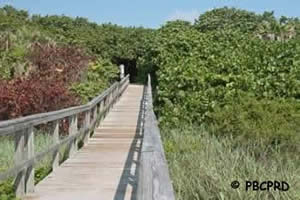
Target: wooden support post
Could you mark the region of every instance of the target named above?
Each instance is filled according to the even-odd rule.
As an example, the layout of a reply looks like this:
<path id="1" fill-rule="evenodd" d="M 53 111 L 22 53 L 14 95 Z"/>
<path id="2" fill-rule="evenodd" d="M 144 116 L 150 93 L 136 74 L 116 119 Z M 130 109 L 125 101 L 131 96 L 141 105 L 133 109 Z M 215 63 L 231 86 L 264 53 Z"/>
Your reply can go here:
<path id="1" fill-rule="evenodd" d="M 112 106 L 112 102 L 113 98 L 112 94 L 114 93 L 110 92 L 109 97 L 109 109 L 107 110 L 110 110 Z"/>
<path id="2" fill-rule="evenodd" d="M 118 98 L 117 99 L 118 93 L 118 85 L 116 88 L 115 86 L 113 98 L 114 100 L 114 105 L 116 103 Z"/>
<path id="3" fill-rule="evenodd" d="M 120 82 L 117 86 L 117 95 L 116 100 L 118 101 L 120 97 Z"/>
<path id="4" fill-rule="evenodd" d="M 97 109 L 97 105 L 96 105 L 93 110 L 94 114 L 93 112 L 94 119 L 94 123 L 97 123 L 97 116 L 98 118 Z"/>
<path id="5" fill-rule="evenodd" d="M 57 121 L 53 121 L 53 133 L 52 131 L 53 142 L 54 144 L 58 144 L 59 142 L 59 120 L 55 120 Z M 52 166 L 52 170 L 55 171 L 59 166 L 59 149 L 57 149 L 53 154 Z"/>
<path id="6" fill-rule="evenodd" d="M 18 165 L 25 161 L 34 157 L 34 136 L 33 127 L 30 127 L 26 129 L 15 133 L 15 165 Z M 14 182 L 14 186 L 17 198 L 18 197 L 22 197 L 26 194 L 24 193 L 29 193 L 34 191 L 34 169 L 33 165 L 31 165 L 24 169 L 19 172 Z"/>
<path id="7" fill-rule="evenodd" d="M 85 118 L 83 124 L 83 128 L 85 129 L 89 127 L 90 126 L 90 122 L 91 114 L 90 110 L 89 110 L 85 112 Z M 88 142 L 90 135 L 90 130 L 88 130 L 84 135 L 84 139 L 83 140 L 85 146 L 86 144 L 87 146 Z"/>
<path id="8" fill-rule="evenodd" d="M 100 123 L 104 118 L 105 114 L 103 113 L 104 107 L 104 101 L 103 99 L 100 103 L 99 111 L 100 113 Z"/>
<path id="9" fill-rule="evenodd" d="M 68 118 L 69 122 L 69 135 L 71 136 L 77 133 L 77 115 L 73 115 Z M 69 157 L 72 157 L 77 151 L 78 150 L 77 141 L 78 140 L 77 137 L 73 140 L 72 139 L 69 145 Z"/>
<path id="10" fill-rule="evenodd" d="M 25 139 L 25 131 L 22 130 L 15 133 L 15 165 L 17 165 L 24 161 L 24 157 Z M 26 171 L 22 170 L 17 175 L 14 182 L 14 187 L 16 194 L 17 197 L 23 197 L 25 193 L 25 172 Z"/>
<path id="11" fill-rule="evenodd" d="M 103 99 L 104 105 L 103 103 L 104 109 L 105 110 L 106 110 L 108 102 L 108 96 L 107 96 Z M 104 118 L 106 114 L 106 113 L 105 111 L 104 114 Z"/>
<path id="12" fill-rule="evenodd" d="M 27 129 L 25 134 L 26 138 L 25 149 L 25 159 L 28 160 L 34 157 L 34 134 L 33 127 L 31 127 Z M 33 164 L 29 166 L 28 167 L 26 172 L 25 181 L 25 192 L 28 193 L 33 193 L 34 191 L 34 172 L 35 172 Z"/>

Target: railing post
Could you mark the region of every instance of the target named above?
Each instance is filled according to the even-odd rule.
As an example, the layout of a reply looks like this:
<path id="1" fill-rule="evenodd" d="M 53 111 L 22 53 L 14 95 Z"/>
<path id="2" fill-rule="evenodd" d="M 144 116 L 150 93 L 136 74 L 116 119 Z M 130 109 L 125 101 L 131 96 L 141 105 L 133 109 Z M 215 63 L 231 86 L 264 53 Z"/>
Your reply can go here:
<path id="1" fill-rule="evenodd" d="M 55 120 L 57 121 L 53 121 L 53 134 L 52 132 L 53 142 L 54 144 L 58 144 L 59 142 L 59 120 Z M 59 149 L 57 149 L 53 154 L 52 166 L 52 170 L 55 171 L 59 166 Z"/>
<path id="2" fill-rule="evenodd" d="M 110 106 L 109 111 L 113 105 L 113 99 L 114 101 L 113 94 L 114 91 L 112 90 L 110 94 Z"/>
<path id="3" fill-rule="evenodd" d="M 120 70 L 120 79 L 121 81 L 124 77 L 124 65 L 122 64 L 119 66 Z"/>
<path id="4" fill-rule="evenodd" d="M 108 96 L 106 96 L 103 100 L 103 112 L 104 110 L 103 115 L 103 119 L 106 115 L 107 111 L 108 100 Z"/>
<path id="5" fill-rule="evenodd" d="M 69 120 L 69 135 L 71 136 L 76 134 L 77 132 L 77 115 L 73 115 L 68 118 Z M 77 137 L 73 139 L 75 140 L 71 140 L 69 148 L 69 157 L 71 157 L 76 153 L 77 149 L 77 138 Z"/>
<path id="6" fill-rule="evenodd" d="M 100 103 L 99 109 L 100 117 L 100 121 L 99 119 L 100 123 L 103 119 L 104 117 L 103 109 L 104 111 L 104 101 L 103 99 Z"/>
<path id="7" fill-rule="evenodd" d="M 120 94 L 121 89 L 121 85 L 122 84 L 118 83 L 118 100 L 119 100 L 121 95 Z"/>
<path id="8" fill-rule="evenodd" d="M 89 110 L 85 112 L 85 117 L 83 125 L 83 129 L 87 129 L 87 128 L 89 129 L 85 132 L 83 141 L 85 146 L 86 144 L 87 146 L 89 138 L 90 134 L 90 128 L 89 130 L 90 122 L 91 114 L 90 110 Z"/>
<path id="9" fill-rule="evenodd" d="M 17 165 L 31 158 L 33 158 L 34 154 L 34 136 L 33 127 L 30 127 L 26 129 L 15 133 L 15 164 Z M 33 165 L 31 165 L 19 172 L 15 180 L 14 185 L 17 197 L 21 197 L 25 195 L 25 193 L 29 193 L 34 191 L 34 169 Z"/>
<path id="10" fill-rule="evenodd" d="M 26 140 L 25 147 L 26 159 L 28 160 L 34 157 L 34 133 L 33 128 L 31 125 L 26 131 Z M 28 166 L 25 178 L 25 192 L 28 193 L 33 193 L 34 191 L 34 168 L 33 164 L 29 166 Z"/>
<path id="11" fill-rule="evenodd" d="M 98 118 L 97 109 L 97 105 L 96 105 L 93 110 L 94 114 L 93 112 L 94 119 L 94 123 L 97 123 L 97 116 Z"/>
<path id="12" fill-rule="evenodd" d="M 15 133 L 15 165 L 17 165 L 24 161 L 24 157 L 25 157 L 24 153 L 25 143 L 25 131 L 23 130 Z M 26 171 L 22 170 L 17 175 L 14 182 L 14 186 L 16 194 L 17 197 L 21 197 L 24 196 L 25 192 L 25 172 Z"/>

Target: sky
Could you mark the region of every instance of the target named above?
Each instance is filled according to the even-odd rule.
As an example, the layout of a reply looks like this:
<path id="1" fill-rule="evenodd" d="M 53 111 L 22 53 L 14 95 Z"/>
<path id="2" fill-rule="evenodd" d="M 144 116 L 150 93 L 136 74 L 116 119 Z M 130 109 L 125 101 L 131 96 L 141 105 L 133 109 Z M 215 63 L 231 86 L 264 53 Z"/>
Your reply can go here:
<path id="1" fill-rule="evenodd" d="M 125 26 L 141 26 L 149 28 L 158 28 L 167 21 L 178 19 L 181 19 L 193 22 L 199 15 L 211 9 L 225 6 L 241 8 L 259 13 L 266 11 L 275 11 L 275 15 L 279 17 L 283 15 L 290 17 L 300 17 L 300 0 L 104 0 L 23 0 L 0 0 L 0 7 L 8 3 L 17 8 L 27 10 L 30 14 L 53 15 L 53 14 L 74 17 L 78 16 L 88 18 L 90 21 L 98 23 L 108 23 L 108 22 Z"/>

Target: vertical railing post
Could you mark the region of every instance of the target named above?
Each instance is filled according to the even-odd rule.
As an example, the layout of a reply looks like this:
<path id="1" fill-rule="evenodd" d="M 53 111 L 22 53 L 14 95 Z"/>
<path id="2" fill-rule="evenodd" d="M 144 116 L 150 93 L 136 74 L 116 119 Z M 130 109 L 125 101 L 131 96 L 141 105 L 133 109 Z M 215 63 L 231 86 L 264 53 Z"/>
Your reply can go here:
<path id="1" fill-rule="evenodd" d="M 33 127 L 30 127 L 26 129 L 15 133 L 15 165 L 18 165 L 25 161 L 30 159 L 34 157 L 34 136 Z M 32 163 L 31 165 L 19 172 L 14 182 L 14 186 L 16 194 L 17 197 L 21 197 L 25 195 L 25 193 L 30 193 L 34 191 L 34 168 Z"/>
<path id="2" fill-rule="evenodd" d="M 54 144 L 58 144 L 59 142 L 59 120 L 55 120 L 54 122 L 53 120 L 53 133 L 52 131 L 53 142 Z M 59 166 L 59 149 L 58 149 L 54 151 L 53 155 L 52 166 L 52 170 L 55 171 Z"/>
<path id="3" fill-rule="evenodd" d="M 120 70 L 120 79 L 121 81 L 124 77 L 124 65 L 122 64 L 119 66 Z"/>
<path id="4" fill-rule="evenodd" d="M 113 89 L 110 93 L 109 97 L 110 96 L 109 106 L 110 104 L 109 109 L 110 110 L 111 109 L 113 100 Z"/>
<path id="5" fill-rule="evenodd" d="M 90 135 L 90 127 L 91 111 L 89 110 L 85 112 L 85 118 L 83 123 L 83 127 L 84 131 L 85 129 L 89 129 L 85 132 L 84 136 L 84 138 L 83 141 L 85 146 L 86 144 L 87 146 Z"/>
<path id="6" fill-rule="evenodd" d="M 15 165 L 21 164 L 20 163 L 25 160 L 24 159 L 25 137 L 25 131 L 23 130 L 15 133 L 15 159 L 14 157 Z M 21 197 L 24 196 L 25 192 L 25 172 L 26 171 L 22 170 L 17 175 L 14 182 L 14 186 L 16 194 L 17 197 Z"/>
<path id="7" fill-rule="evenodd" d="M 33 128 L 32 126 L 27 129 L 25 135 L 26 133 L 25 152 L 25 156 L 26 160 L 28 160 L 34 157 L 34 133 Z M 33 162 L 27 169 L 25 179 L 25 192 L 28 193 L 33 193 L 34 191 L 34 171 L 35 173 Z"/>
<path id="8" fill-rule="evenodd" d="M 77 132 L 77 115 L 73 115 L 68 118 L 69 120 L 69 135 L 71 136 L 76 134 Z M 77 137 L 75 138 L 73 139 L 75 140 L 71 140 L 69 147 L 69 157 L 71 157 L 75 154 L 78 149 L 77 144 L 77 139 L 78 141 Z"/>
<path id="9" fill-rule="evenodd" d="M 99 103 L 95 106 L 96 112 L 96 127 L 98 127 L 100 122 L 100 119 L 98 119 L 100 115 L 100 104 Z"/>
<path id="10" fill-rule="evenodd" d="M 101 117 L 105 118 L 107 111 L 108 97 L 107 95 L 103 100 L 103 116 Z"/>
<path id="11" fill-rule="evenodd" d="M 100 104 L 99 107 L 99 122 L 100 124 L 103 118 L 103 102 L 105 101 L 101 100 L 99 104 Z"/>
<path id="12" fill-rule="evenodd" d="M 94 114 L 93 112 L 94 119 L 94 123 L 98 122 L 97 121 L 97 116 L 98 118 L 97 111 L 97 106 L 96 104 L 93 110 Z"/>
<path id="13" fill-rule="evenodd" d="M 119 100 L 120 96 L 120 81 L 117 86 L 117 102 Z"/>

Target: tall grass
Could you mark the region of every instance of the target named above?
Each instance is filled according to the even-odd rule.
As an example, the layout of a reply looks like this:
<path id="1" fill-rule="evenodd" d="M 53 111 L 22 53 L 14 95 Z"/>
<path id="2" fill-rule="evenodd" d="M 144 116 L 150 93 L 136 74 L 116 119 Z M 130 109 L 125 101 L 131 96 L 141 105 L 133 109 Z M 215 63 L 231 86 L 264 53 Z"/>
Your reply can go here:
<path id="1" fill-rule="evenodd" d="M 0 171 L 4 171 L 10 168 L 14 165 L 14 153 L 15 149 L 14 138 L 12 137 L 0 137 Z M 53 145 L 53 141 L 50 135 L 46 134 L 36 133 L 35 136 L 34 140 L 35 146 L 34 144 L 35 151 L 36 153 L 41 152 L 51 145 L 52 143 Z M 37 167 L 42 166 L 48 163 L 48 161 L 44 161 L 40 163 L 39 163 Z"/>
<path id="2" fill-rule="evenodd" d="M 15 150 L 14 138 L 5 136 L 6 137 L 0 137 L 0 172 L 4 172 L 10 168 L 14 166 L 14 148 Z M 38 163 L 36 164 L 35 169 L 35 185 L 50 173 L 52 169 L 51 170 L 52 155 L 50 154 L 43 159 Z M 35 134 L 34 143 L 35 153 L 37 154 L 44 151 L 53 144 L 53 140 L 51 135 L 44 133 L 40 131 L 36 131 Z M 15 196 L 13 186 L 13 178 L 12 178 L 4 182 L 0 183 L 0 200 L 10 200 L 15 199 Z M 63 162 L 65 160 L 66 152 L 66 148 L 64 145 L 60 150 L 60 162 Z"/>
<path id="3" fill-rule="evenodd" d="M 291 152 L 287 152 L 278 146 L 265 146 L 257 141 L 250 141 L 246 144 L 238 145 L 233 137 L 228 137 L 218 138 L 206 132 L 204 128 L 188 126 L 176 129 L 162 129 L 163 140 L 172 180 L 176 193 L 177 200 L 203 200 L 216 199 L 237 200 L 272 199 L 277 200 L 281 199 L 290 200 L 295 200 L 300 199 L 300 156 L 290 156 Z M 254 181 L 272 181 L 276 180 L 281 181 L 286 181 L 290 186 L 290 190 L 286 192 L 281 192 L 272 190 L 268 191 L 245 191 L 245 180 Z M 231 189 L 231 182 L 236 180 L 241 183 L 240 189 Z"/>

